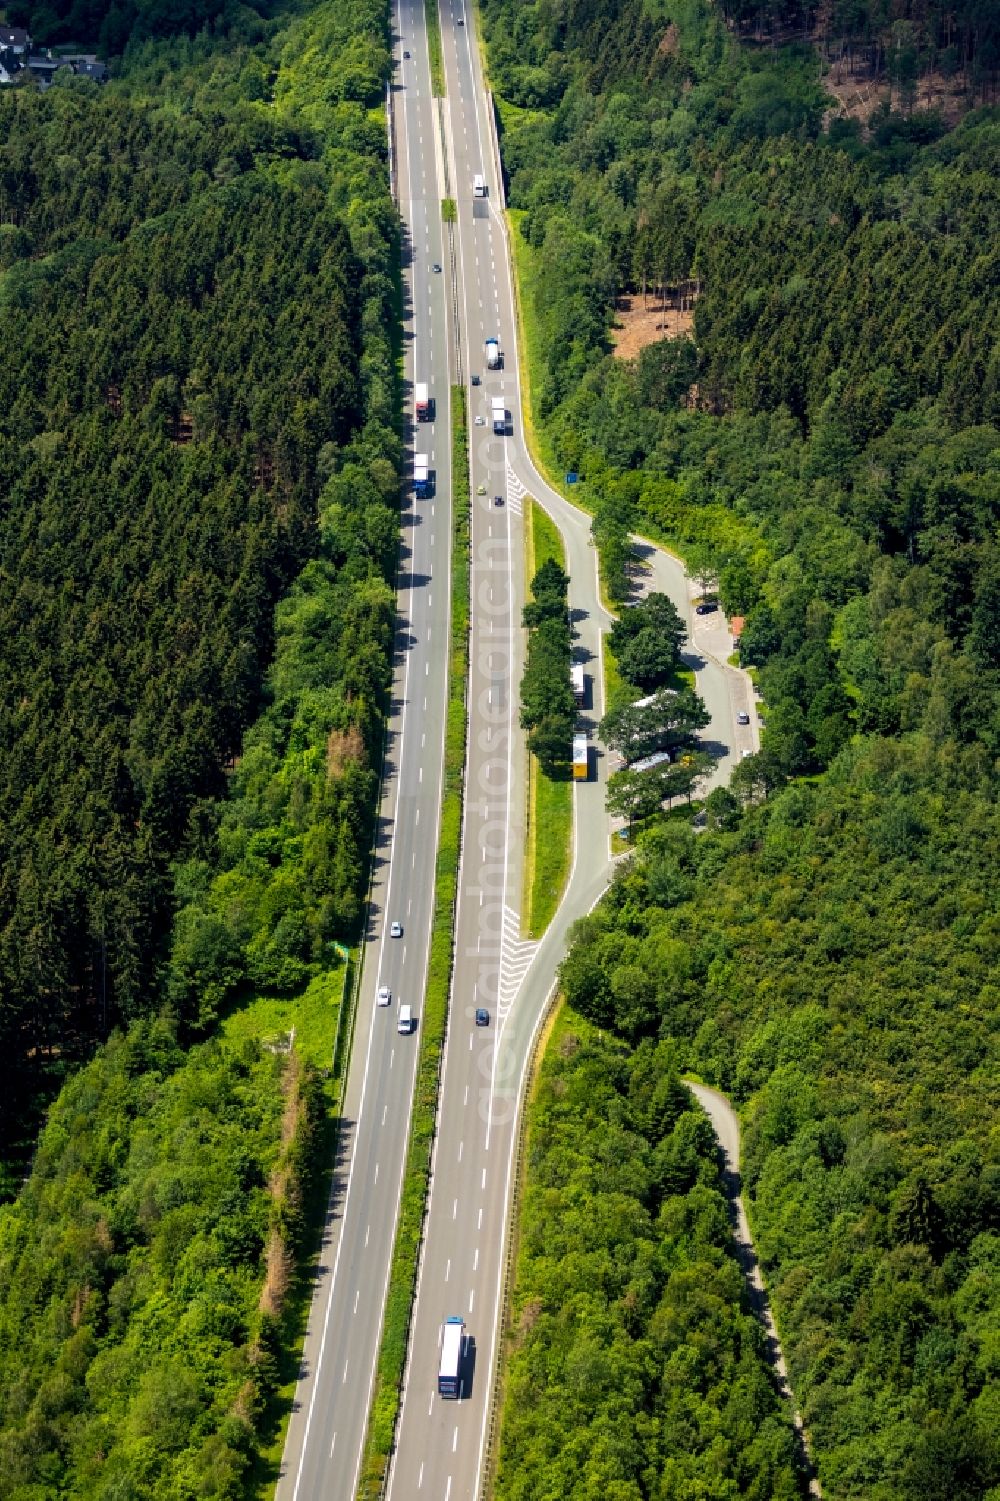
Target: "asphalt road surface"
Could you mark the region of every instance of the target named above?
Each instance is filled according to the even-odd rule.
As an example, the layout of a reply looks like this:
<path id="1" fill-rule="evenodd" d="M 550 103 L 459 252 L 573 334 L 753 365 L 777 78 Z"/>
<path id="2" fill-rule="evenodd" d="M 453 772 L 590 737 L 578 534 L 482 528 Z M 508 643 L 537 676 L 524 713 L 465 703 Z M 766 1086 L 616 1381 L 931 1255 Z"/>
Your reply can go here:
<path id="1" fill-rule="evenodd" d="M 444 280 L 430 268 L 444 259 L 426 42 L 422 29 L 407 42 L 413 60 L 402 63 L 397 94 L 397 190 L 409 237 L 409 260 L 403 271 L 407 298 L 405 369 L 412 415 L 412 385 L 426 380 L 435 403 L 434 420 L 416 425 L 409 451 L 427 452 L 436 475 L 435 497 L 409 501 L 403 507 L 393 699 L 363 979 L 344 1103 L 343 1128 L 299 1381 L 277 1491 L 279 1501 L 348 1500 L 355 1492 L 369 1407 L 406 1148 L 431 926 L 446 714 L 451 533 L 449 387 Z M 412 1005 L 416 1029 L 406 1037 L 396 1031 L 399 1002 Z M 391 986 L 392 1005 L 377 1007 L 374 993 L 381 982 Z M 399 939 L 387 936 L 393 919 L 404 927 Z"/>
<path id="2" fill-rule="evenodd" d="M 595 553 L 590 542 L 589 520 L 547 489 L 529 461 L 522 434 L 512 284 L 497 189 L 496 167 L 471 13 L 446 3 L 441 13 L 447 89 L 444 113 L 453 195 L 457 201 L 456 256 L 464 376 L 480 375 L 480 385 L 468 384 L 473 495 L 473 599 L 465 824 L 456 929 L 456 962 L 430 1202 L 402 1405 L 388 1490 L 391 1501 L 416 1498 L 450 1501 L 477 1495 L 488 1428 L 516 1119 L 531 1044 L 565 949 L 569 926 L 604 892 L 610 873 L 608 825 L 604 810 L 605 757 L 593 743 L 590 781 L 575 784 L 575 839 L 572 869 L 564 901 L 540 943 L 522 941 L 520 920 L 526 754 L 517 719 L 522 643 L 519 620 L 525 586 L 520 514 L 526 492 L 537 498 L 560 524 L 566 546 L 577 658 L 584 661 L 589 693 L 580 721 L 593 733 L 601 716 L 600 631 L 609 623 L 599 604 Z M 465 1320 L 469 1337 L 461 1401 L 444 1400 L 435 1391 L 443 1320 L 456 1314 Z M 509 417 L 506 435 L 492 433 L 491 403 L 502 395 Z M 505 359 L 501 370 L 487 370 L 482 345 L 497 336 Z M 411 37 L 422 23 L 422 3 L 404 9 L 402 31 Z M 487 198 L 474 197 L 473 178 L 479 172 L 487 179 Z M 490 1026 L 475 1026 L 476 1007 L 489 1009 Z"/>
<path id="3" fill-rule="evenodd" d="M 397 995 L 420 1009 L 426 975 L 445 725 L 449 563 L 448 382 L 460 366 L 469 401 L 472 484 L 472 627 L 465 818 L 456 929 L 455 973 L 427 1224 L 396 1445 L 389 1476 L 389 1496 L 445 1501 L 478 1495 L 488 1434 L 515 1131 L 527 1064 L 572 924 L 601 897 L 612 872 L 604 794 L 607 764 L 594 732 L 603 712 L 600 637 L 611 621 L 601 607 L 589 519 L 549 488 L 534 468 L 523 440 L 511 270 L 498 193 L 496 156 L 471 11 L 445 0 L 441 12 L 448 95 L 440 110 L 432 98 L 423 0 L 397 0 L 395 119 L 397 193 L 409 245 L 406 378 L 430 383 L 440 419 L 412 433 L 411 451 L 429 451 L 437 477 L 437 499 L 411 503 L 404 514 L 394 711 L 363 989 L 348 1079 L 342 1147 L 278 1493 L 279 1501 L 349 1501 L 355 1494 L 373 1380 L 410 1113 L 417 1039 L 395 1032 Z M 516 714 L 522 659 L 523 550 L 521 516 L 524 494 L 532 494 L 556 520 L 566 545 L 577 659 L 584 661 L 589 691 L 580 724 L 591 734 L 591 777 L 574 785 L 575 832 L 571 874 L 560 909 L 539 943 L 520 938 L 526 752 Z M 442 1400 L 435 1389 L 443 1319 L 464 1318 L 469 1336 L 461 1401 Z M 698 684 L 714 717 L 706 736 L 731 754 L 734 709 L 718 661 L 708 656 L 698 663 Z M 687 588 L 678 561 L 659 553 L 650 561 L 657 587 Z M 452 240 L 443 235 L 440 208 L 446 173 L 459 212 Z M 502 395 L 509 417 L 505 434 L 493 434 L 490 401 Z M 504 353 L 502 369 L 487 371 L 482 344 L 496 336 Z M 395 1003 L 386 1010 L 373 1005 L 378 983 L 391 984 Z M 402 940 L 383 936 L 392 917 L 404 923 Z M 485 199 L 472 193 L 477 172 L 487 180 Z M 475 1025 L 477 1007 L 489 1010 L 489 1026 Z"/>

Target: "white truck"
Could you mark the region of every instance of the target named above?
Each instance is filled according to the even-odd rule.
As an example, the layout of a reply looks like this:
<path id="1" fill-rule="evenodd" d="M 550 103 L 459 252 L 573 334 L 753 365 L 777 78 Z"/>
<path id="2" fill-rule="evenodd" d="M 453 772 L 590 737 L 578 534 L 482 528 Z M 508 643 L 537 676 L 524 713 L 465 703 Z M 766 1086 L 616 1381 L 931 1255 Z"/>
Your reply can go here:
<path id="1" fill-rule="evenodd" d="M 586 733 L 578 733 L 573 735 L 573 747 L 572 774 L 574 780 L 589 780 L 589 752 L 588 739 Z"/>
<path id="2" fill-rule="evenodd" d="M 438 1392 L 443 1398 L 460 1399 L 462 1392 L 462 1363 L 465 1350 L 465 1329 L 464 1320 L 459 1316 L 450 1316 L 444 1322 L 441 1338 L 438 1383 Z"/>
<path id="3" fill-rule="evenodd" d="M 583 664 L 578 662 L 571 664 L 571 684 L 575 702 L 579 705 L 584 705 L 586 697 L 586 684 Z"/>
<path id="4" fill-rule="evenodd" d="M 430 420 L 431 414 L 429 391 L 427 383 L 419 382 L 415 386 L 415 414 L 417 422 Z"/>
<path id="5" fill-rule="evenodd" d="M 502 355 L 497 337 L 492 337 L 485 340 L 484 349 L 487 368 L 493 370 L 502 368 Z"/>
<path id="6" fill-rule="evenodd" d="M 507 430 L 507 412 L 503 396 L 493 396 L 491 400 L 492 422 L 494 434 L 504 435 Z"/>
<path id="7" fill-rule="evenodd" d="M 417 498 L 427 498 L 431 493 L 431 479 L 428 455 L 424 453 L 416 453 L 414 457 L 414 491 Z"/>

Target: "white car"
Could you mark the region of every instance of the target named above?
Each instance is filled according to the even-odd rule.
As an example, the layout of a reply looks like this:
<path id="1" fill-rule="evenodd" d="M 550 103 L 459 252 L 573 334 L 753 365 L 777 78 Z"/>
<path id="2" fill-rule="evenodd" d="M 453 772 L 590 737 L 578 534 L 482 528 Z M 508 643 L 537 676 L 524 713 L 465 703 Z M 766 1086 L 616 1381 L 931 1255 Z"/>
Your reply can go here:
<path id="1" fill-rule="evenodd" d="M 388 1007 L 391 1003 L 392 997 L 390 988 L 383 984 L 378 987 L 376 998 L 377 1005 L 381 1007 Z"/>
<path id="2" fill-rule="evenodd" d="M 481 414 L 476 414 L 474 421 L 476 426 L 485 426 L 485 417 Z"/>
<path id="3" fill-rule="evenodd" d="M 390 925 L 390 938 L 397 939 L 402 937 L 403 929 L 401 923 L 398 921 L 392 921 Z"/>

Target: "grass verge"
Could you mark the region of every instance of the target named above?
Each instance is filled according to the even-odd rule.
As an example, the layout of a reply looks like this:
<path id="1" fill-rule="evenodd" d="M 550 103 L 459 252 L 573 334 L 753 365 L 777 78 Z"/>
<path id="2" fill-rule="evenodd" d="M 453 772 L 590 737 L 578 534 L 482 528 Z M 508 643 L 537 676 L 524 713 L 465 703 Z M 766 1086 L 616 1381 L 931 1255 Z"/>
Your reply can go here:
<path id="1" fill-rule="evenodd" d="M 632 687 L 621 675 L 615 655 L 610 646 L 607 632 L 602 637 L 602 647 L 605 693 L 605 712 L 609 713 L 624 707 L 634 701 L 638 695 Z"/>
<path id="2" fill-rule="evenodd" d="M 558 905 L 567 879 L 571 857 L 573 806 L 572 783 L 568 776 L 556 779 L 543 772 L 535 756 L 529 754 L 527 813 L 525 852 L 523 929 L 528 937 L 537 938 L 544 932 Z M 535 500 L 525 497 L 525 553 L 527 584 L 545 562 L 552 558 L 565 570 L 566 556 L 558 529 Z"/>
<path id="3" fill-rule="evenodd" d="M 526 859 L 524 931 L 529 938 L 540 938 L 558 907 L 567 879 L 571 852 L 573 809 L 572 781 L 567 770 L 565 776 L 555 779 L 542 772 L 536 757 L 530 756 L 528 807 L 528 834 Z"/>
<path id="4" fill-rule="evenodd" d="M 442 43 L 439 20 L 437 0 L 425 0 L 425 12 L 433 96 L 444 98 L 446 93 Z"/>
<path id="5" fill-rule="evenodd" d="M 515 1353 L 516 1342 L 511 1330 L 517 1284 L 517 1271 L 521 1253 L 522 1211 L 529 1161 L 529 1142 L 544 1061 L 555 1036 L 562 1033 L 566 1002 L 560 991 L 554 998 L 535 1038 L 527 1078 L 527 1087 L 521 1111 L 518 1144 L 514 1164 L 509 1219 L 509 1240 L 498 1333 L 500 1357 L 497 1363 L 497 1388 L 495 1393 L 497 1420 L 491 1431 L 484 1456 L 484 1482 L 482 1493 L 492 1497 L 496 1494 L 496 1472 L 500 1449 L 501 1425 L 507 1399 L 507 1378 L 511 1357 Z"/>
<path id="6" fill-rule="evenodd" d="M 453 512 L 451 621 L 445 761 L 440 834 L 436 864 L 434 912 L 426 992 L 420 1020 L 420 1052 L 398 1226 L 393 1253 L 369 1426 L 358 1494 L 362 1501 L 376 1501 L 382 1490 L 397 1419 L 427 1191 L 452 969 L 454 916 L 461 844 L 463 780 L 466 739 L 466 700 L 469 654 L 469 567 L 470 511 L 467 422 L 464 389 L 451 387 Z"/>
<path id="7" fill-rule="evenodd" d="M 233 1011 L 222 1023 L 222 1034 L 230 1045 L 253 1039 L 267 1046 L 284 1046 L 293 1029 L 297 1055 L 317 1069 L 321 1079 L 322 1105 L 312 1155 L 314 1165 L 332 1163 L 339 1119 L 342 1072 L 346 1051 L 343 1041 L 349 1029 L 342 1011 L 351 998 L 356 957 L 353 950 L 349 962 L 314 978 L 304 992 L 288 997 L 258 996 Z M 281 1316 L 282 1334 L 277 1346 L 278 1383 L 268 1406 L 275 1420 L 265 1425 L 265 1439 L 245 1482 L 247 1501 L 266 1501 L 274 1495 L 299 1374 L 302 1349 L 314 1287 L 311 1272 L 320 1247 L 330 1186 L 330 1173 L 326 1166 L 306 1174 L 301 1217 L 309 1229 Z"/>
<path id="8" fill-rule="evenodd" d="M 457 210 L 456 199 L 449 197 L 441 199 L 441 204 L 442 222 L 451 223 L 457 222 Z"/>
<path id="9" fill-rule="evenodd" d="M 541 367 L 542 334 L 535 311 L 535 283 L 533 253 L 519 228 L 525 211 L 508 209 L 509 241 L 513 261 L 516 321 L 519 347 L 519 370 L 523 402 L 523 419 L 526 442 L 543 477 L 559 493 L 563 493 L 563 487 L 559 482 L 560 474 L 551 442 L 535 415 L 535 390 L 532 373 Z"/>
<path id="10" fill-rule="evenodd" d="M 258 996 L 227 1015 L 222 1024 L 222 1034 L 228 1040 L 238 1043 L 248 1038 L 277 1046 L 294 1031 L 295 1045 L 302 1057 L 328 1077 L 337 1033 L 338 1014 L 347 994 L 349 967 L 342 964 L 315 977 L 303 992 L 288 997 Z M 330 1076 L 329 1082 L 332 1086 L 336 1081 Z"/>

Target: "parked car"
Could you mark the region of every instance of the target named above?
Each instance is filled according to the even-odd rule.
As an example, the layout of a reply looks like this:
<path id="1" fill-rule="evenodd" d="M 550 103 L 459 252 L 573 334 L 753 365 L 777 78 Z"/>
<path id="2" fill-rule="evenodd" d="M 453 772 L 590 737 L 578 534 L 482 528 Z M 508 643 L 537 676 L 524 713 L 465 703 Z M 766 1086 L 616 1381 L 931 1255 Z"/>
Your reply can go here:
<path id="1" fill-rule="evenodd" d="M 395 920 L 390 923 L 390 937 L 395 939 L 402 938 L 403 930 L 401 923 Z"/>
<path id="2" fill-rule="evenodd" d="M 750 725 L 750 714 L 746 711 L 739 711 L 736 716 L 737 724 L 742 725 Z"/>
<path id="3" fill-rule="evenodd" d="M 478 1027 L 486 1027 L 489 1025 L 490 1017 L 489 1011 L 485 1008 L 480 1007 L 476 1009 L 475 1016 L 475 1022 Z"/>
<path id="4" fill-rule="evenodd" d="M 385 1007 L 390 1005 L 392 1000 L 391 991 L 388 986 L 383 984 L 378 987 L 376 997 L 377 1005 L 381 1007 Z"/>
<path id="5" fill-rule="evenodd" d="M 696 614 L 700 615 L 704 615 L 715 612 L 718 605 L 714 602 L 707 602 L 703 601 L 696 606 Z"/>

